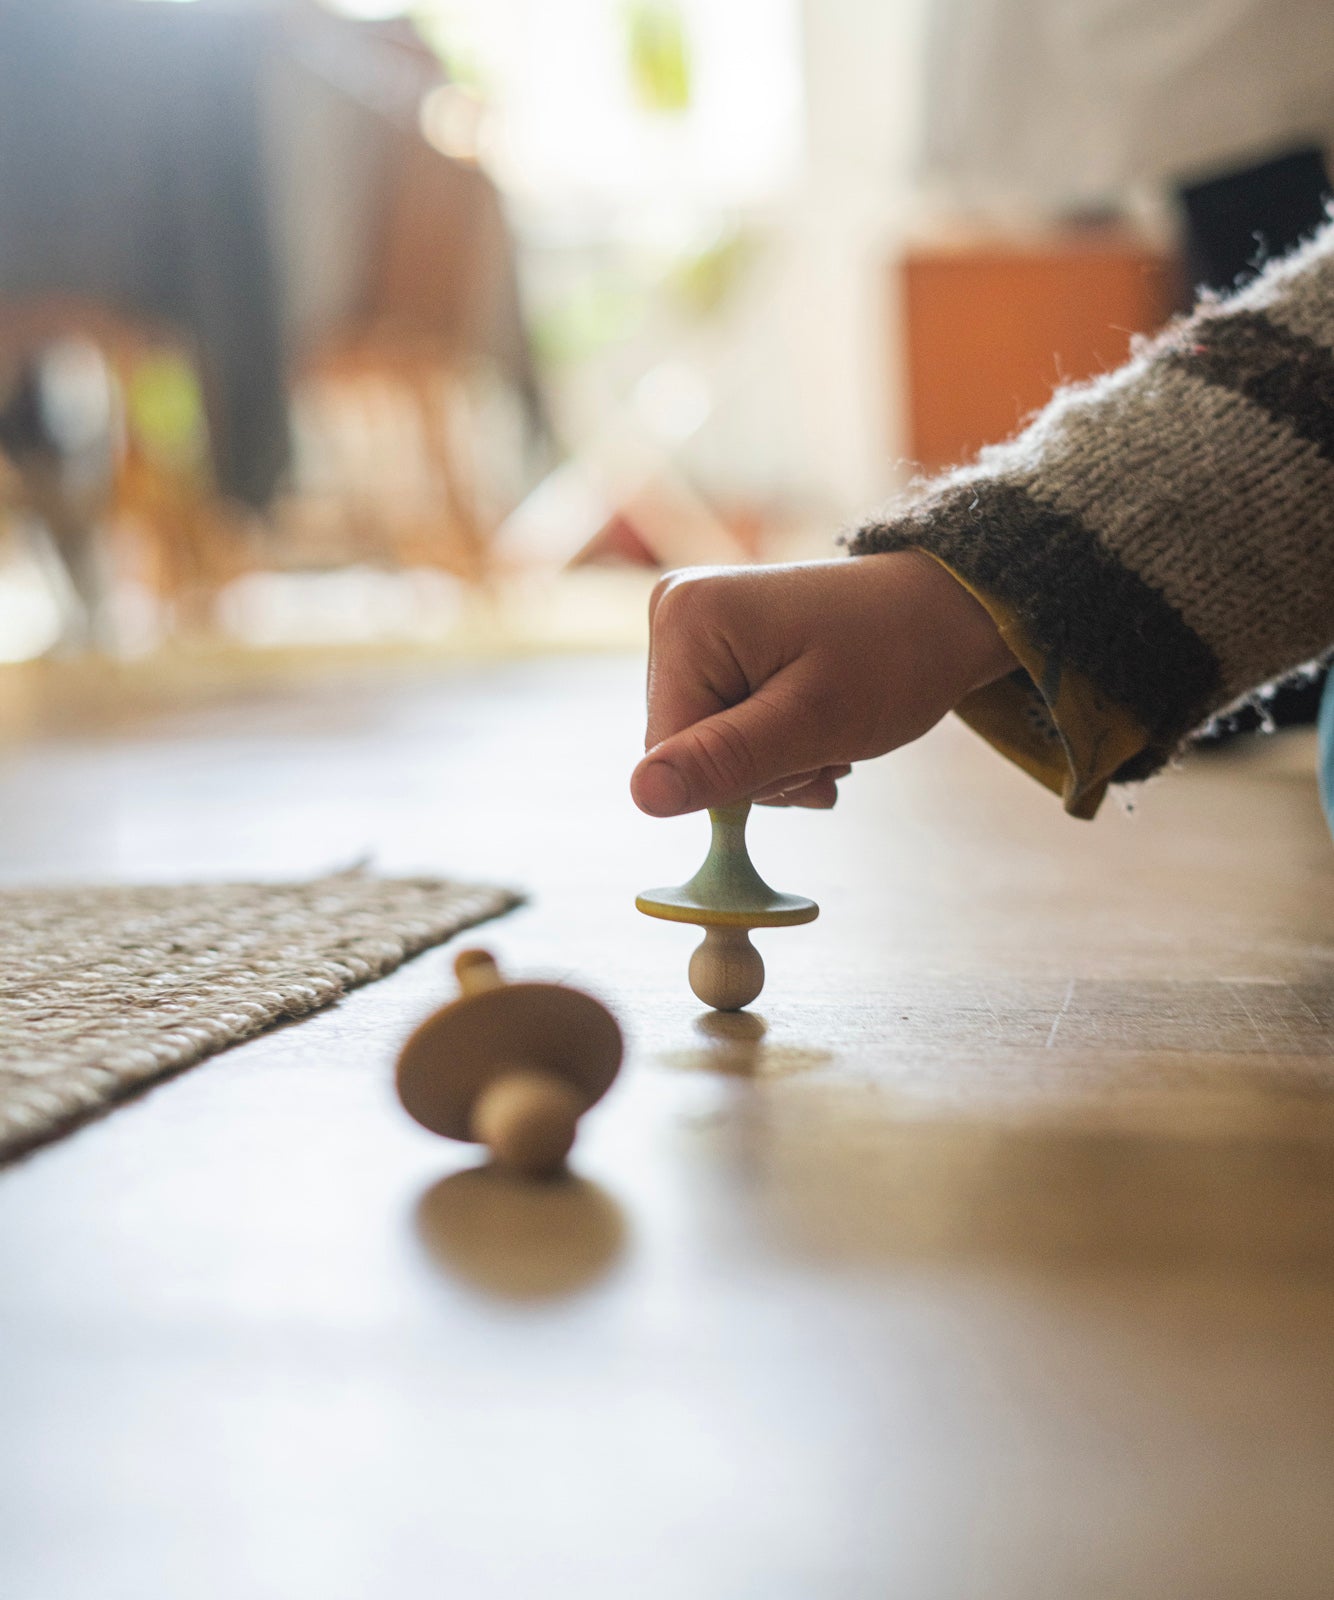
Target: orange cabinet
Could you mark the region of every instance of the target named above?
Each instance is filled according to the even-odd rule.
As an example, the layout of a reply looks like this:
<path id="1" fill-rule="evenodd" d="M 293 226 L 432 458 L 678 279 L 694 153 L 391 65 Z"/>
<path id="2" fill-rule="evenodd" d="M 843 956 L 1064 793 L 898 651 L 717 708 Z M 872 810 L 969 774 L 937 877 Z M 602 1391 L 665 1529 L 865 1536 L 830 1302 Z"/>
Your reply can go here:
<path id="1" fill-rule="evenodd" d="M 1121 230 L 1098 226 L 1023 242 L 984 240 L 910 247 L 899 263 L 905 331 L 909 455 L 917 465 L 932 471 L 967 459 L 982 445 L 1004 439 L 1061 384 L 1094 375 L 1125 360 L 1132 336 L 1161 328 L 1177 304 L 1179 275 L 1174 259 Z"/>

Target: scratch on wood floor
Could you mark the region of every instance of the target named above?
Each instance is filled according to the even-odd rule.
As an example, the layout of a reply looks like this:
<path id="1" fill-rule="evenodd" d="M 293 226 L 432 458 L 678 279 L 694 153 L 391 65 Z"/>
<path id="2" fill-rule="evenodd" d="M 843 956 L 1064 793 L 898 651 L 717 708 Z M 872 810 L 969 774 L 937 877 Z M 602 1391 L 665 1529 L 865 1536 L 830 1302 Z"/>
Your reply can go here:
<path id="1" fill-rule="evenodd" d="M 1230 983 L 1229 988 L 1236 999 L 1248 1023 L 1258 1039 L 1262 1053 L 1268 1054 L 1272 1053 L 1271 1045 L 1269 1037 L 1247 1005 L 1238 985 Z"/>
<path id="2" fill-rule="evenodd" d="M 1045 1049 L 1053 1048 L 1060 1025 L 1069 1008 L 1076 986 L 1076 980 L 1073 976 L 1068 983 L 1066 991 L 1060 1007 L 1054 1019 L 1045 1043 Z"/>

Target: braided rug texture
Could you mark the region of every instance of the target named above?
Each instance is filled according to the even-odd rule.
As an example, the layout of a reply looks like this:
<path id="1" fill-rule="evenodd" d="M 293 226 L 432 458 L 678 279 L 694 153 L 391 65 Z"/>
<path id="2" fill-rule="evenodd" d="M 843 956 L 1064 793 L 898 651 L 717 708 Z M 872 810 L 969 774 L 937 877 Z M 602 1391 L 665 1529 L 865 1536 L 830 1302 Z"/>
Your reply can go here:
<path id="1" fill-rule="evenodd" d="M 325 1007 L 353 988 L 383 976 L 420 951 L 519 903 L 509 890 L 433 879 L 384 879 L 350 871 L 308 882 L 141 887 L 22 888 L 0 891 L 0 1161 L 55 1136 L 134 1090 L 274 1025 Z"/>

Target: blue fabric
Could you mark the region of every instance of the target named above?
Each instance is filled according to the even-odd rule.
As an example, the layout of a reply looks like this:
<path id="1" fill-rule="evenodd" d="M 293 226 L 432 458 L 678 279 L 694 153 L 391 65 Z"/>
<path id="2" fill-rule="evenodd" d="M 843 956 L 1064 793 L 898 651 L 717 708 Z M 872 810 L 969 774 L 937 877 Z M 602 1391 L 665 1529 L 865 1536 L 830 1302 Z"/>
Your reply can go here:
<path id="1" fill-rule="evenodd" d="M 1318 722 L 1319 750 L 1319 777 L 1321 797 L 1327 821 L 1334 834 L 1334 674 L 1326 680 L 1320 707 Z"/>

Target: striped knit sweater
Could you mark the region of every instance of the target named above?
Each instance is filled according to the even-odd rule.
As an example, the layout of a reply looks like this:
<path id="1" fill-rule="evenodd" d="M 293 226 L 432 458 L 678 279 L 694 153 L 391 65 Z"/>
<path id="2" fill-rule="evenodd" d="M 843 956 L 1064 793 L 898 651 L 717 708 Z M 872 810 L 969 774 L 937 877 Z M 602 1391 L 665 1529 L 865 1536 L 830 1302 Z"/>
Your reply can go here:
<path id="1" fill-rule="evenodd" d="M 959 708 L 987 736 L 1064 793 L 1069 811 L 1091 816 L 1109 782 L 1142 779 L 1166 763 L 1189 733 L 1214 713 L 1334 647 L 1334 230 L 1334 225 L 1227 301 L 1208 301 L 1110 375 L 1060 393 L 1013 441 L 983 451 L 977 462 L 915 489 L 906 505 L 861 527 L 850 544 L 855 554 L 918 547 L 945 563 L 991 610 L 1025 669 Z M 1064 771 L 1054 779 L 1044 743 Z"/>

